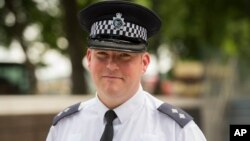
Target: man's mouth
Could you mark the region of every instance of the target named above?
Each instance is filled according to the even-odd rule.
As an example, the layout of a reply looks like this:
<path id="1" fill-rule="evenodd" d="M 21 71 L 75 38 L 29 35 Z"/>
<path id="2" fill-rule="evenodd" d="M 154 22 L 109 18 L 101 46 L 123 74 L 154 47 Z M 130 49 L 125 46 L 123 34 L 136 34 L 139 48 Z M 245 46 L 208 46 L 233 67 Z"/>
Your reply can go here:
<path id="1" fill-rule="evenodd" d="M 101 77 L 104 77 L 102 78 L 111 79 L 122 79 L 122 77 L 109 75 L 105 75 Z"/>

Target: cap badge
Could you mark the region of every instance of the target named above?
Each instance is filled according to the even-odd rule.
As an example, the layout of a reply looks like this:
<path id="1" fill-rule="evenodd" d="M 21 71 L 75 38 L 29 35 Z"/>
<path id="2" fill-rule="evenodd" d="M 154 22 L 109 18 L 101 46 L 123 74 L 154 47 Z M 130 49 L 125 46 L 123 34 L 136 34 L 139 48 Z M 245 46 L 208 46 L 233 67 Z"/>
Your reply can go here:
<path id="1" fill-rule="evenodd" d="M 113 17 L 113 25 L 115 29 L 121 29 L 125 23 L 124 22 L 124 18 L 122 18 L 122 14 L 120 13 L 116 13 L 116 17 Z"/>

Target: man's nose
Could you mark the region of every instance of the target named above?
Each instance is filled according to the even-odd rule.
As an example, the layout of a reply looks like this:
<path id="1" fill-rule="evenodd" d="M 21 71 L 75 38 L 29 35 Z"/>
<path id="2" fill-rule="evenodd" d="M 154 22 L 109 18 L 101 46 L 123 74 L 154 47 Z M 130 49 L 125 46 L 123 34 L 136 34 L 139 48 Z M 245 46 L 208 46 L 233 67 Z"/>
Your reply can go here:
<path id="1" fill-rule="evenodd" d="M 107 67 L 109 70 L 113 71 L 118 69 L 118 66 L 116 62 L 113 58 L 110 58 L 108 62 Z"/>

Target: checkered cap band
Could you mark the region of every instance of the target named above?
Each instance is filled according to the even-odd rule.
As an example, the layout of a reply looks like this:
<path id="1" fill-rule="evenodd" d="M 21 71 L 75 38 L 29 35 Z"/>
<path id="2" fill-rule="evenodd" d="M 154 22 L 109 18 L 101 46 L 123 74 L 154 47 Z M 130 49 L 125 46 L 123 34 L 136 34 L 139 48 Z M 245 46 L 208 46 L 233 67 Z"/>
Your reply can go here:
<path id="1" fill-rule="evenodd" d="M 128 22 L 124 22 L 124 25 L 119 28 L 115 28 L 115 26 L 113 24 L 113 20 L 102 20 L 104 21 L 99 21 L 94 23 L 91 28 L 90 36 L 93 37 L 97 35 L 106 35 L 104 34 L 117 35 L 124 36 L 132 38 L 138 38 L 143 39 L 146 43 L 147 39 L 147 31 L 144 27 L 137 25 L 133 23 Z"/>

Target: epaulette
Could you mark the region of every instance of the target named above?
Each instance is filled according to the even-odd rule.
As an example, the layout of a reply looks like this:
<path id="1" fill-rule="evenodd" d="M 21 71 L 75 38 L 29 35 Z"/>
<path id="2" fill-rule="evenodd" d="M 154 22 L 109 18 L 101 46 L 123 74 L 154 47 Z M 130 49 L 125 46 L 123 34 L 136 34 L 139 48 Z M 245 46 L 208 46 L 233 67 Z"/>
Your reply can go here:
<path id="1" fill-rule="evenodd" d="M 190 115 L 181 109 L 167 103 L 164 103 L 157 109 L 161 112 L 167 115 L 177 122 L 182 128 L 193 119 Z"/>
<path id="2" fill-rule="evenodd" d="M 61 112 L 56 116 L 54 117 L 53 122 L 53 126 L 55 126 L 59 121 L 65 117 L 69 116 L 78 112 L 79 112 L 80 109 L 79 108 L 81 104 L 81 102 L 78 103 L 73 105 L 67 108 Z"/>

